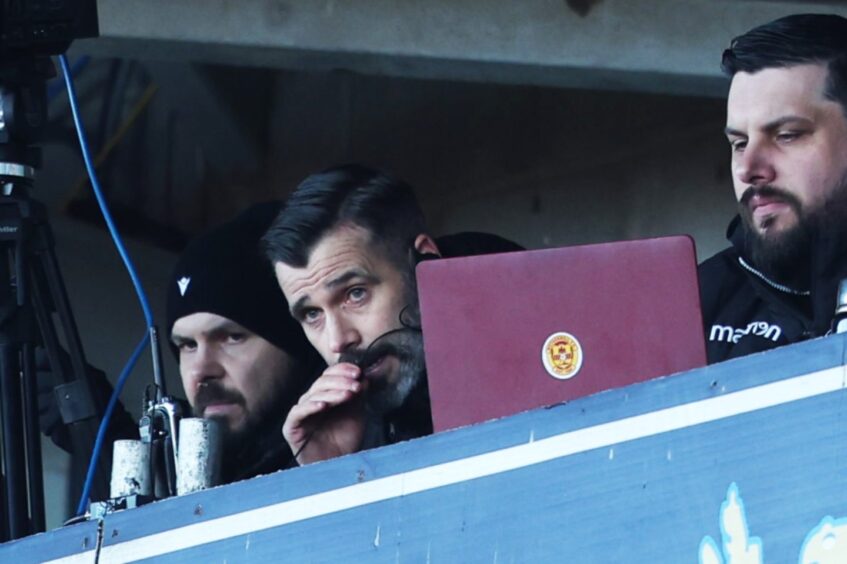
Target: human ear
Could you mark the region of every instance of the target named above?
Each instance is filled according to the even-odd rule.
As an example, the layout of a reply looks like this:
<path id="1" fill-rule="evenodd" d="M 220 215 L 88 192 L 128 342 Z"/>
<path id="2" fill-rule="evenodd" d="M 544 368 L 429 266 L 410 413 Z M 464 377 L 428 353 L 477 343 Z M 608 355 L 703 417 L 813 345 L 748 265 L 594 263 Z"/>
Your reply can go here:
<path id="1" fill-rule="evenodd" d="M 422 233 L 415 238 L 414 245 L 414 249 L 417 256 L 421 256 L 434 255 L 436 258 L 441 256 L 440 250 L 432 237 L 427 234 Z"/>

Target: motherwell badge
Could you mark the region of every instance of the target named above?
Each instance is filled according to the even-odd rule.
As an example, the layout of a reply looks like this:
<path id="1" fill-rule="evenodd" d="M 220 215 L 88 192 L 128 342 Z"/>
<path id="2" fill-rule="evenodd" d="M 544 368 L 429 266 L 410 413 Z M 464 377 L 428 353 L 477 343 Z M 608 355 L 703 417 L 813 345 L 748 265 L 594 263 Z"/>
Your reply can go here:
<path id="1" fill-rule="evenodd" d="M 549 336 L 545 342 L 542 351 L 542 362 L 547 372 L 555 378 L 564 380 L 574 377 L 581 368 L 583 357 L 583 349 L 575 337 L 569 333 L 559 332 Z"/>

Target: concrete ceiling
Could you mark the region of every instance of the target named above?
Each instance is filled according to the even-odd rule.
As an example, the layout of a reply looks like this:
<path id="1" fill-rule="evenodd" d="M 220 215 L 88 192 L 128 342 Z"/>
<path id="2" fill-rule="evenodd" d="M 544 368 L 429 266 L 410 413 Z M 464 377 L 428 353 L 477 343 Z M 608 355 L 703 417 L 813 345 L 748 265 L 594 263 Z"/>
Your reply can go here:
<path id="1" fill-rule="evenodd" d="M 368 74 L 437 79 L 639 91 L 696 95 L 721 95 L 726 87 L 719 76 L 717 59 L 730 38 L 758 24 L 783 15 L 800 12 L 832 12 L 847 15 L 843 2 L 732 0 L 465 0 L 400 1 L 396 0 L 358 0 L 354 3 L 335 0 L 98 0 L 101 38 L 77 42 L 77 49 L 102 56 L 201 62 L 305 70 L 343 69 Z"/>

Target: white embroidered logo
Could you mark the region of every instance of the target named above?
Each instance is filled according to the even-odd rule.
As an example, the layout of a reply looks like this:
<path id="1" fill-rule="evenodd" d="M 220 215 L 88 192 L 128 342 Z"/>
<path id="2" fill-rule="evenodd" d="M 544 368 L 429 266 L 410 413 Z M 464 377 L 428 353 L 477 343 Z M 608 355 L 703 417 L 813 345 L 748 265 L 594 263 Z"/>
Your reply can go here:
<path id="1" fill-rule="evenodd" d="M 184 296 L 186 292 L 191 281 L 191 279 L 187 277 L 183 277 L 177 281 L 177 282 L 181 296 Z"/>
<path id="2" fill-rule="evenodd" d="M 730 326 L 713 325 L 709 337 L 709 341 L 720 341 L 736 343 L 743 337 L 750 335 L 760 336 L 775 342 L 781 337 L 782 330 L 780 326 L 761 321 L 757 321 L 748 324 L 746 328 L 734 328 Z"/>

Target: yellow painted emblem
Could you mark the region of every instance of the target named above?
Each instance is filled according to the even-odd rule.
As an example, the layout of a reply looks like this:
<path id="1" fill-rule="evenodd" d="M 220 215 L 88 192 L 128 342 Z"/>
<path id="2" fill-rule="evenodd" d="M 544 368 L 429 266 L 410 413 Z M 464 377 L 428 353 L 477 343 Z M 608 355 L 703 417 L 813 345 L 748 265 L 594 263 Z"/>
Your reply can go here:
<path id="1" fill-rule="evenodd" d="M 574 377 L 581 368 L 583 357 L 583 350 L 577 339 L 573 335 L 563 332 L 558 332 L 549 336 L 544 344 L 542 352 L 542 362 L 547 372 L 555 378 L 564 380 Z"/>

